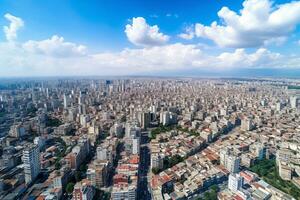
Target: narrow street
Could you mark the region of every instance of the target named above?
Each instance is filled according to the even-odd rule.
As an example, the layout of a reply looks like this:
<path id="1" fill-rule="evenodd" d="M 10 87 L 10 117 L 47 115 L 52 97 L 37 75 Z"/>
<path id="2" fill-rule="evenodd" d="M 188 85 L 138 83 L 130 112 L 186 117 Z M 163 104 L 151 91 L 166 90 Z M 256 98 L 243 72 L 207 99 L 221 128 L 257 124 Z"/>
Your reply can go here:
<path id="1" fill-rule="evenodd" d="M 151 199 L 151 195 L 149 191 L 148 184 L 148 179 L 147 174 L 149 173 L 150 167 L 150 150 L 148 145 L 149 143 L 148 132 L 142 132 L 141 138 L 140 155 L 140 162 L 139 181 L 137 199 L 149 200 Z"/>

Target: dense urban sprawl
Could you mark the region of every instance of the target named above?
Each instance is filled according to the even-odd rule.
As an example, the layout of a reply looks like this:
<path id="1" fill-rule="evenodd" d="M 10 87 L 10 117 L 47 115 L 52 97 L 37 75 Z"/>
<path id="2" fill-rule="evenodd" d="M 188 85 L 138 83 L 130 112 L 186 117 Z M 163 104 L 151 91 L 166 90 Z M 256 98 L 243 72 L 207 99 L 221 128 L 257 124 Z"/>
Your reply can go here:
<path id="1" fill-rule="evenodd" d="M 21 80 L 5 79 L 0 81 L 0 200 L 23 199 L 52 200 L 66 199 L 83 200 L 101 199 L 124 200 L 146 199 L 165 200 L 173 199 L 268 200 L 285 200 L 300 199 L 300 82 L 296 80 L 272 79 L 204 79 L 182 78 L 142 78 L 112 79 L 73 78 L 63 79 L 55 78 L 42 80 L 27 79 Z"/>

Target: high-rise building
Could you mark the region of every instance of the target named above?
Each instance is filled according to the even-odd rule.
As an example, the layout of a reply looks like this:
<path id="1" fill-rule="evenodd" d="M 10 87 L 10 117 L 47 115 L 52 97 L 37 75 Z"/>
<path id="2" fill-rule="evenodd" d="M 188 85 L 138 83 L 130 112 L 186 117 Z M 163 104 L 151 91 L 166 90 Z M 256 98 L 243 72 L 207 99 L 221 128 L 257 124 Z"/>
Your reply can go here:
<path id="1" fill-rule="evenodd" d="M 118 185 L 113 187 L 112 196 L 112 200 L 135 200 L 136 198 L 136 186 L 132 185 Z"/>
<path id="2" fill-rule="evenodd" d="M 111 136 L 115 136 L 119 137 L 123 135 L 124 131 L 123 126 L 121 123 L 116 123 L 111 127 L 110 132 Z"/>
<path id="3" fill-rule="evenodd" d="M 168 125 L 177 123 L 177 117 L 176 113 L 171 113 L 173 112 L 164 111 L 166 112 L 161 112 L 160 115 L 160 123 L 165 126 L 169 126 Z"/>
<path id="4" fill-rule="evenodd" d="M 10 136 L 12 137 L 19 138 L 25 135 L 26 133 L 24 126 L 23 127 L 22 123 L 18 123 L 16 124 L 11 126 L 9 133 Z"/>
<path id="5" fill-rule="evenodd" d="M 90 151 L 90 140 L 84 137 L 79 139 L 78 144 L 74 147 L 70 153 L 66 155 L 64 159 L 69 167 L 73 169 L 78 169 L 82 163 L 83 163 Z"/>
<path id="6" fill-rule="evenodd" d="M 107 184 L 108 166 L 108 162 L 103 161 L 99 160 L 95 160 L 94 162 L 89 165 L 87 172 L 87 178 L 91 183 L 94 187 L 99 189 Z"/>
<path id="7" fill-rule="evenodd" d="M 38 146 L 40 150 L 41 149 L 42 149 L 45 144 L 45 140 L 46 140 L 44 137 L 40 136 L 39 137 L 35 137 L 34 140 L 34 144 Z"/>
<path id="8" fill-rule="evenodd" d="M 150 126 L 150 121 L 151 117 L 150 112 L 141 112 L 138 117 L 141 128 L 145 130 L 146 129 Z"/>
<path id="9" fill-rule="evenodd" d="M 245 118 L 243 120 L 242 118 L 241 125 L 241 129 L 245 131 L 249 131 L 253 129 L 253 123 L 251 119 Z"/>
<path id="10" fill-rule="evenodd" d="M 92 200 L 95 194 L 95 190 L 90 184 L 80 181 L 82 182 L 77 182 L 74 187 L 73 194 L 73 196 L 72 200 Z"/>
<path id="11" fill-rule="evenodd" d="M 163 163 L 164 157 L 157 153 L 153 154 L 152 152 L 151 157 L 151 166 L 152 170 L 154 168 L 158 169 L 162 169 L 163 167 Z"/>
<path id="12" fill-rule="evenodd" d="M 156 113 L 157 108 L 156 107 L 155 105 L 151 105 L 149 108 L 150 112 L 155 113 Z"/>
<path id="13" fill-rule="evenodd" d="M 232 192 L 236 192 L 241 188 L 242 188 L 244 181 L 243 177 L 238 174 L 230 174 L 229 177 L 228 183 L 228 187 Z"/>
<path id="14" fill-rule="evenodd" d="M 233 149 L 227 148 L 220 150 L 220 161 L 221 165 L 222 165 L 231 173 L 235 173 L 239 172 L 240 165 L 241 159 L 240 157 L 235 155 L 233 151 Z"/>
<path id="15" fill-rule="evenodd" d="M 138 137 L 140 135 L 141 129 L 141 128 L 136 125 L 138 124 L 132 123 L 126 123 L 125 132 L 125 137 L 127 138 Z"/>
<path id="16" fill-rule="evenodd" d="M 236 173 L 240 171 L 239 170 L 241 159 L 239 157 L 232 155 L 228 155 L 226 159 L 226 161 L 225 166 L 228 171 L 232 173 Z"/>
<path id="17" fill-rule="evenodd" d="M 253 145 L 252 148 L 253 151 L 256 157 L 260 160 L 264 159 L 266 156 L 266 147 L 263 145 L 265 144 L 257 143 Z"/>
<path id="18" fill-rule="evenodd" d="M 140 150 L 140 139 L 138 138 L 133 138 L 132 141 L 132 154 L 139 154 Z"/>
<path id="19" fill-rule="evenodd" d="M 64 109 L 68 109 L 67 108 L 69 104 L 69 100 L 67 95 L 65 93 L 63 97 L 64 99 L 63 98 L 64 102 Z"/>
<path id="20" fill-rule="evenodd" d="M 160 123 L 163 125 L 169 125 L 170 123 L 170 117 L 169 112 L 164 112 L 160 113 Z"/>
<path id="21" fill-rule="evenodd" d="M 278 169 L 279 176 L 284 180 L 288 180 L 288 181 L 292 180 L 292 171 L 293 171 L 291 167 L 292 166 L 290 166 L 283 162 L 277 161 Z"/>
<path id="22" fill-rule="evenodd" d="M 276 109 L 277 111 L 281 111 L 283 107 L 282 103 L 281 102 L 277 102 L 276 105 Z"/>
<path id="23" fill-rule="evenodd" d="M 291 96 L 290 99 L 291 108 L 297 108 L 298 104 L 298 97 L 296 96 Z"/>
<path id="24" fill-rule="evenodd" d="M 31 146 L 24 149 L 23 152 L 22 160 L 24 164 L 25 181 L 27 185 L 28 184 L 29 184 L 36 179 L 36 178 L 40 172 L 40 158 L 39 147 L 36 145 L 32 146 Z"/>
<path id="25" fill-rule="evenodd" d="M 106 148 L 98 147 L 97 148 L 97 159 L 100 160 L 107 160 L 108 158 L 108 153 Z"/>
<path id="26" fill-rule="evenodd" d="M 264 100 L 261 100 L 261 105 L 263 106 L 267 106 L 267 104 L 268 104 L 266 99 L 262 99 Z"/>

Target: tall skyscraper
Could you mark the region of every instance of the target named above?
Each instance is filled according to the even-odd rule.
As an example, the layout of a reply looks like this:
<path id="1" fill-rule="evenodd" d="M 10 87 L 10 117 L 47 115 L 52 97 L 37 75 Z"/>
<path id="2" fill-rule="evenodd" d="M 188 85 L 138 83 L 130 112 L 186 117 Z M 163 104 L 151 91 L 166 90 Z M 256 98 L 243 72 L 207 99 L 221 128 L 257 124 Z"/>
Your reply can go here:
<path id="1" fill-rule="evenodd" d="M 145 130 L 146 129 L 150 126 L 150 121 L 151 117 L 150 112 L 141 112 L 140 114 L 139 112 L 139 117 L 138 117 L 140 125 L 141 128 Z"/>
<path id="2" fill-rule="evenodd" d="M 63 97 L 64 99 L 64 109 L 67 109 L 69 102 L 68 103 L 68 98 L 66 94 L 65 93 Z"/>
<path id="3" fill-rule="evenodd" d="M 25 148 L 23 151 L 23 156 L 22 158 L 24 165 L 25 180 L 26 184 L 29 184 L 36 179 L 36 178 L 40 172 L 40 158 L 39 147 L 36 145 Z"/>
<path id="4" fill-rule="evenodd" d="M 163 125 L 169 125 L 170 123 L 170 116 L 169 112 L 164 112 L 160 113 L 160 123 Z"/>

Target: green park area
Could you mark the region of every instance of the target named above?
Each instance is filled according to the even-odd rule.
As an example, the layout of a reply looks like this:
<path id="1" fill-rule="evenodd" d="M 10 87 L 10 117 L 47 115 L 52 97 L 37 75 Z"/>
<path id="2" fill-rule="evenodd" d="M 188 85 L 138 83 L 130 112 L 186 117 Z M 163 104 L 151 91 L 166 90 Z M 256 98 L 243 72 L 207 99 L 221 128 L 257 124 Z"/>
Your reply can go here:
<path id="1" fill-rule="evenodd" d="M 257 163 L 257 164 L 250 168 L 250 170 L 257 174 L 265 181 L 269 184 L 278 189 L 290 195 L 299 200 L 300 200 L 300 189 L 290 181 L 283 180 L 279 175 L 275 160 L 273 159 L 271 160 L 263 160 Z"/>
<path id="2" fill-rule="evenodd" d="M 163 133 L 173 130 L 178 130 L 180 131 L 189 133 L 190 135 L 199 136 L 200 134 L 194 130 L 189 131 L 187 128 L 182 128 L 182 127 L 178 125 L 174 125 L 166 126 L 160 124 L 157 128 L 153 129 L 150 134 L 150 139 L 156 139 L 156 136 L 162 133 Z"/>
<path id="3" fill-rule="evenodd" d="M 173 127 L 172 126 L 168 126 L 158 125 L 160 126 L 156 128 L 151 131 L 150 139 L 156 139 L 156 136 L 162 133 L 163 133 L 173 130 Z"/>
<path id="4" fill-rule="evenodd" d="M 55 118 L 49 118 L 46 122 L 46 126 L 51 127 L 57 127 L 61 125 L 62 125 L 62 123 L 59 119 Z"/>
<path id="5" fill-rule="evenodd" d="M 203 195 L 203 197 L 196 198 L 196 200 L 216 200 L 219 198 L 217 197 L 218 191 L 218 186 L 214 185 L 210 187 Z"/>

